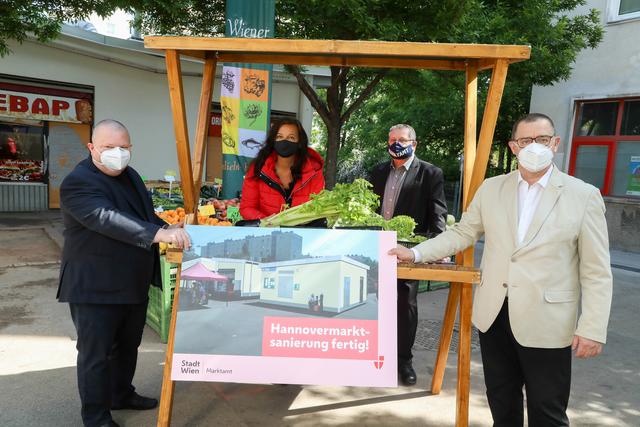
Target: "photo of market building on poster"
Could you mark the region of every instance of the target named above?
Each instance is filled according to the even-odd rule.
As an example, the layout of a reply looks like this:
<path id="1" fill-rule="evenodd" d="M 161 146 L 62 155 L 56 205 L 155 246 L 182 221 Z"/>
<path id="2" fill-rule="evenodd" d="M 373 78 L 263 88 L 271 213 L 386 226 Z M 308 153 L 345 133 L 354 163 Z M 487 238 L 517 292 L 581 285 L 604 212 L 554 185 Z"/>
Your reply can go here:
<path id="1" fill-rule="evenodd" d="M 180 293 L 175 352 L 195 354 L 263 355 L 263 336 L 264 319 L 274 317 L 378 320 L 378 268 L 379 232 L 354 230 L 286 229 L 206 227 L 189 226 L 188 230 L 193 240 L 193 248 L 184 254 L 180 285 Z"/>

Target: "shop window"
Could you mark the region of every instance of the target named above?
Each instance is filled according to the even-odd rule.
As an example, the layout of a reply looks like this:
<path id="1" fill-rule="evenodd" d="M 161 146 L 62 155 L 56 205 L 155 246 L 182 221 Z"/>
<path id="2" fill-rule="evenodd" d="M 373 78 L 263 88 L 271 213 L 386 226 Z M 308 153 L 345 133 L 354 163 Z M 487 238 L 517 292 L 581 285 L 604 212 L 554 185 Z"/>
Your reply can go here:
<path id="1" fill-rule="evenodd" d="M 618 102 L 599 102 L 595 103 L 582 103 L 580 110 L 580 114 L 578 122 L 577 135 L 582 136 L 590 136 L 613 135 L 615 131 L 618 108 Z"/>
<path id="2" fill-rule="evenodd" d="M 0 181 L 41 182 L 45 182 L 44 141 L 44 127 L 40 123 L 33 125 L 6 122 L 0 124 Z"/>
<path id="3" fill-rule="evenodd" d="M 615 22 L 638 18 L 640 18 L 640 0 L 610 0 L 608 3 L 608 22 Z"/>
<path id="4" fill-rule="evenodd" d="M 574 130 L 569 173 L 598 187 L 604 196 L 633 197 L 640 197 L 640 98 L 622 98 L 595 102 L 591 101 L 578 103 L 578 117 Z"/>
<path id="5" fill-rule="evenodd" d="M 613 178 L 613 186 L 611 194 L 615 196 L 640 196 L 640 140 L 636 141 L 625 141 L 617 143 L 615 159 L 615 168 Z"/>
<path id="6" fill-rule="evenodd" d="M 624 110 L 622 124 L 621 135 L 640 135 L 640 100 L 636 100 L 632 101 L 624 101 Z"/>
<path id="7" fill-rule="evenodd" d="M 263 283 L 263 288 L 266 289 L 274 289 L 275 287 L 275 278 L 264 278 Z"/>
<path id="8" fill-rule="evenodd" d="M 604 189 L 608 152 L 608 146 L 588 145 L 580 145 L 577 150 L 577 155 L 574 176 L 599 188 Z"/>

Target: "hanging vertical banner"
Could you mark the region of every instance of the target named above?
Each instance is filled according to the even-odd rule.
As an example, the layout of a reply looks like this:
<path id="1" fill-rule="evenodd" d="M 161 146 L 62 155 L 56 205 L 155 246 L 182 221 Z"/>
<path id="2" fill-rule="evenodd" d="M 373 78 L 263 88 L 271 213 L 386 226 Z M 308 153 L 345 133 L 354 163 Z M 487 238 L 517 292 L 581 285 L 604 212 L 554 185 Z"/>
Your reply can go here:
<path id="1" fill-rule="evenodd" d="M 250 163 L 257 154 L 265 141 L 269 123 L 271 91 L 271 65 L 253 64 L 224 64 L 221 82 L 222 136 L 223 180 L 222 197 L 226 199 L 237 197 L 242 187 L 243 178 Z M 226 4 L 226 36 L 244 38 L 274 38 L 275 0 L 228 0 Z"/>

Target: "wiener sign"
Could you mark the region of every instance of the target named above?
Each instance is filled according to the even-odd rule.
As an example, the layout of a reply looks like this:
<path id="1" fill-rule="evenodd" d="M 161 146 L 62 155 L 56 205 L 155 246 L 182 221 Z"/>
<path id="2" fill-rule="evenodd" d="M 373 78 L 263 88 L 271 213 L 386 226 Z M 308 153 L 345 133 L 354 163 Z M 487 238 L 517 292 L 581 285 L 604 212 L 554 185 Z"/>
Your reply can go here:
<path id="1" fill-rule="evenodd" d="M 92 109 L 91 102 L 86 99 L 73 98 L 32 93 L 11 91 L 0 88 L 0 116 L 24 119 L 82 123 L 91 123 L 92 119 Z"/>

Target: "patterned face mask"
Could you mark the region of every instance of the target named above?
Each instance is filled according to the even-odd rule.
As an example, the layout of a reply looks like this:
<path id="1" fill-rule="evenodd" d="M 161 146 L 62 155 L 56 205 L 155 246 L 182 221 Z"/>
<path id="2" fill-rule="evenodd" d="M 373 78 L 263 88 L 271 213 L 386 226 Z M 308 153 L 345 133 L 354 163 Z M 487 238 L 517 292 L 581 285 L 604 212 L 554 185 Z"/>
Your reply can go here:
<path id="1" fill-rule="evenodd" d="M 414 150 L 413 143 L 406 146 L 404 146 L 398 141 L 396 141 L 388 146 L 388 151 L 392 158 L 397 159 L 404 159 L 408 158 L 413 154 Z"/>

